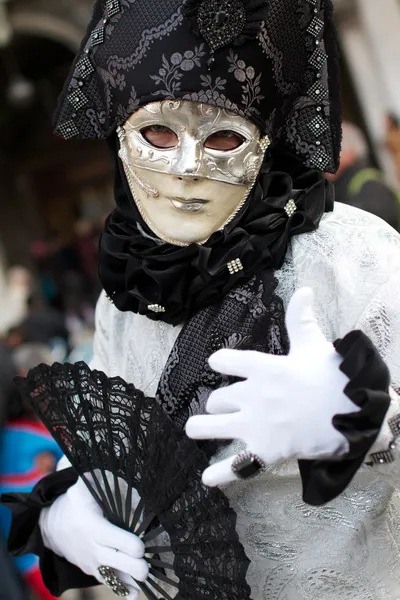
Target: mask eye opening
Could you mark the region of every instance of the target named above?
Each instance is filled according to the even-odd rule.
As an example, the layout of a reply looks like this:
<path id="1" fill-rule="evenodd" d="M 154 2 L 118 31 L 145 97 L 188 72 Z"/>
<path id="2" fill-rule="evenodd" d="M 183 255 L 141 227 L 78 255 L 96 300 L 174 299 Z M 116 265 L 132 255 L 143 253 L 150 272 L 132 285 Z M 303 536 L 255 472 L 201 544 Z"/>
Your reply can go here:
<path id="1" fill-rule="evenodd" d="M 158 149 L 168 149 L 175 148 L 178 144 L 178 137 L 176 133 L 172 130 L 165 126 L 156 124 L 154 125 L 147 126 L 140 130 L 140 134 L 145 141 L 149 144 L 153 146 Z"/>
<path id="2" fill-rule="evenodd" d="M 208 149 L 217 151 L 226 152 L 236 150 L 242 146 L 246 141 L 244 137 L 235 131 L 231 130 L 221 130 L 211 134 L 204 143 L 204 147 Z"/>

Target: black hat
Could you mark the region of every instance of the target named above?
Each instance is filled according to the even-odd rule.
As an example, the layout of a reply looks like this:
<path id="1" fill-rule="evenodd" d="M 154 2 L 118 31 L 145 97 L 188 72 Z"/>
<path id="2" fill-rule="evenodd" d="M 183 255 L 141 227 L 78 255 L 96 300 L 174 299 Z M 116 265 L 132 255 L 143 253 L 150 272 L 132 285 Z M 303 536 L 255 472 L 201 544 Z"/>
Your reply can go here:
<path id="1" fill-rule="evenodd" d="M 139 107 L 151 101 L 182 99 L 213 104 L 243 115 L 257 124 L 271 139 L 273 147 L 281 148 L 298 156 L 306 166 L 334 172 L 338 166 L 341 139 L 338 54 L 330 0 L 190 0 L 183 3 L 179 0 L 97 0 L 89 27 L 62 94 L 56 116 L 56 133 L 66 138 L 107 138 Z"/>

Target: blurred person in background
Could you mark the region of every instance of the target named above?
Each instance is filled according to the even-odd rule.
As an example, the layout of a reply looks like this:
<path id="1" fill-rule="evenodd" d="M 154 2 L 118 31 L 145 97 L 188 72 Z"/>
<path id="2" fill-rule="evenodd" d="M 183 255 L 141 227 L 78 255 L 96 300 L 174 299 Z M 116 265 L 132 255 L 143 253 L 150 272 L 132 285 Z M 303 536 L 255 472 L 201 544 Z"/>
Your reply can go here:
<path id="1" fill-rule="evenodd" d="M 339 171 L 333 175 L 326 175 L 327 179 L 333 182 L 335 186 L 335 197 L 336 201 L 356 207 L 376 215 L 384 220 L 395 229 L 400 231 L 400 201 L 396 191 L 386 184 L 383 175 L 379 170 L 372 167 L 370 161 L 367 141 L 361 129 L 349 122 L 343 122 L 343 137 Z"/>
<path id="2" fill-rule="evenodd" d="M 7 552 L 5 542 L 6 532 L 4 532 L 0 521 L 0 600 L 28 600 L 28 595 L 27 590 L 19 573 Z M 15 367 L 11 358 L 11 354 L 6 345 L 0 341 L 0 461 L 2 453 L 1 438 L 1 433 L 9 412 L 13 412 L 17 409 L 11 391 L 12 380 L 16 373 Z M 21 402 L 19 393 L 17 395 L 17 401 Z M 5 509 L 0 508 L 0 511 Z"/>
<path id="3" fill-rule="evenodd" d="M 0 522 L 0 579 L 1 583 L 0 588 L 0 600 L 28 600 L 28 591 L 19 572 L 16 568 L 6 549 L 5 539 L 6 533 L 2 528 Z M 0 436 L 4 424 L 4 420 L 7 410 L 7 394 L 4 393 L 1 376 L 1 372 L 4 368 L 4 364 L 2 360 L 3 354 L 0 349 Z M 1 444 L 0 446 L 0 457 L 1 455 Z"/>
<path id="4" fill-rule="evenodd" d="M 387 130 L 386 145 L 392 156 L 397 173 L 397 176 L 400 181 L 400 120 L 393 114 L 388 116 L 387 121 Z"/>
<path id="5" fill-rule="evenodd" d="M 12 358 L 7 354 L 7 373 L 6 384 L 3 409 L 3 426 L 0 433 L 0 493 L 15 492 L 19 493 L 30 491 L 37 481 L 54 470 L 57 462 L 62 454 L 59 448 L 46 429 L 37 419 L 29 406 L 23 403 L 21 399 L 17 400 L 9 393 L 10 383 L 15 375 L 25 376 L 30 368 L 40 363 L 52 364 L 52 357 L 50 351 L 45 345 L 37 344 L 24 344 L 13 351 Z M 14 559 L 14 565 L 38 600 L 53 600 L 54 596 L 45 587 L 40 572 L 37 558 L 32 553 Z M 11 517 L 8 509 L 0 506 L 0 527 L 2 539 L 6 539 L 10 527 Z M 9 595 L 6 600 L 17 600 L 18 596 Z M 0 364 L 4 367 L 4 363 L 0 360 Z"/>
<path id="6" fill-rule="evenodd" d="M 24 335 L 26 342 L 33 343 L 40 343 L 48 346 L 63 345 L 64 349 L 63 356 L 59 356 L 58 360 L 62 360 L 69 353 L 69 332 L 66 323 L 65 315 L 60 310 L 47 306 L 39 295 L 32 295 L 28 302 L 28 314 L 19 326 Z"/>
<path id="7" fill-rule="evenodd" d="M 29 270 L 21 266 L 14 266 L 8 270 L 5 278 L 0 284 L 0 334 L 5 334 L 9 329 L 18 325 L 28 313 L 28 299 L 32 293 L 34 284 L 33 277 Z"/>
<path id="8" fill-rule="evenodd" d="M 20 575 L 7 552 L 6 547 L 0 535 L 0 579 L 1 583 L 0 592 L 0 600 L 28 600 L 28 591 Z"/>

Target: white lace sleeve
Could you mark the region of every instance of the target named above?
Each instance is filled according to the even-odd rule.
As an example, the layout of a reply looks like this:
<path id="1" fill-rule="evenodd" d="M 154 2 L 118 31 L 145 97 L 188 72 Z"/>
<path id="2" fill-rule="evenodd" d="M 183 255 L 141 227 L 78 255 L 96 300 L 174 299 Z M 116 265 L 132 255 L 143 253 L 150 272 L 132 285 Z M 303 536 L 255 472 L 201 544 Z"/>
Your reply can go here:
<path id="1" fill-rule="evenodd" d="M 382 286 L 364 311 L 355 328 L 360 329 L 369 336 L 389 368 L 391 379 L 391 403 L 379 436 L 366 459 L 366 463 L 378 473 L 391 482 L 396 488 L 400 489 L 400 400 L 399 396 L 400 386 L 400 271 L 398 271 Z"/>
<path id="2" fill-rule="evenodd" d="M 102 292 L 99 299 L 96 307 L 95 322 L 95 330 L 93 352 L 93 357 L 90 363 L 90 368 L 102 371 L 108 374 L 109 370 L 109 332 L 110 310 L 111 305 L 104 292 Z"/>
<path id="3" fill-rule="evenodd" d="M 100 297 L 96 306 L 95 323 L 96 328 L 95 331 L 93 351 L 93 356 L 89 365 L 91 369 L 99 370 L 107 373 L 109 366 L 108 354 L 109 350 L 108 347 L 109 337 L 108 328 L 110 307 L 110 303 L 103 292 Z M 71 464 L 67 457 L 63 456 L 57 464 L 56 470 L 59 471 L 69 468 Z"/>

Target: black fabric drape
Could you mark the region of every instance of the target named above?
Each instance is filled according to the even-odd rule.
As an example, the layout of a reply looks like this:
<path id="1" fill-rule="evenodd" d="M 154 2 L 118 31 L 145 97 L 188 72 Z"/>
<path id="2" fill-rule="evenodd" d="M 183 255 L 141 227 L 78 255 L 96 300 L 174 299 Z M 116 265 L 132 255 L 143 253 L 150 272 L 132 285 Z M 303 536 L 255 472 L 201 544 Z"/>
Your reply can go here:
<path id="1" fill-rule="evenodd" d="M 120 159 L 116 163 L 115 198 L 118 206 L 108 219 L 100 243 L 99 277 L 105 291 L 119 310 L 142 314 L 153 320 L 161 320 L 174 325 L 185 322 L 198 311 L 221 301 L 228 292 L 262 271 L 281 268 L 291 237 L 316 229 L 324 212 L 333 210 L 333 186 L 326 181 L 320 171 L 307 171 L 296 158 L 288 155 L 277 155 L 265 161 L 247 203 L 234 219 L 221 231 L 215 232 L 206 243 L 181 247 L 163 242 L 155 237 L 143 221 L 135 204 Z M 234 275 L 230 274 L 227 264 L 238 258 L 244 268 Z M 290 199 L 295 201 L 297 209 L 290 217 L 284 209 Z M 165 307 L 165 312 L 155 313 L 147 307 L 156 304 Z M 115 146 L 111 152 L 116 156 Z"/>
<path id="2" fill-rule="evenodd" d="M 390 380 L 389 370 L 370 339 L 362 331 L 353 331 L 344 338 L 335 342 L 335 349 L 344 358 L 340 369 L 351 379 L 345 389 L 345 394 L 362 410 L 346 415 L 336 415 L 333 420 L 333 426 L 345 436 L 349 444 L 349 451 L 345 456 L 332 460 L 298 461 L 303 484 L 303 498 L 306 503 L 313 505 L 321 505 L 334 499 L 345 490 L 363 463 L 366 456 L 378 436 L 390 404 L 389 388 Z"/>
<path id="3" fill-rule="evenodd" d="M 12 524 L 9 536 L 8 548 L 12 555 L 17 556 L 32 553 L 39 556 L 41 571 L 45 585 L 54 596 L 59 596 L 67 590 L 91 587 L 100 584 L 96 579 L 85 574 L 77 567 L 51 551 L 45 548 L 38 523 L 40 512 L 43 508 L 49 507 L 60 495 L 64 493 L 76 482 L 78 477 L 73 468 L 69 468 L 58 472 L 50 474 L 38 482 L 30 494 L 3 494 L 0 502 L 12 511 Z"/>

